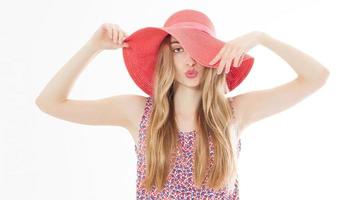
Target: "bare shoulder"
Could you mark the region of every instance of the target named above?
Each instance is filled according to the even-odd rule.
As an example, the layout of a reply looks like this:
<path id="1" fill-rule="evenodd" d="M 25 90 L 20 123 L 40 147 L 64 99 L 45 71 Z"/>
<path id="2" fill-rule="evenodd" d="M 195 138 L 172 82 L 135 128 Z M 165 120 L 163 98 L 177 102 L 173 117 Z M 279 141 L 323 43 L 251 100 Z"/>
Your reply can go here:
<path id="1" fill-rule="evenodd" d="M 143 96 L 139 95 L 129 95 L 124 99 L 121 101 L 124 102 L 128 104 L 127 108 L 129 112 L 127 112 L 128 120 L 129 118 L 128 123 L 123 126 L 131 133 L 134 140 L 136 139 L 138 134 L 140 121 L 141 120 L 144 113 L 144 108 L 148 97 Z"/>
<path id="2" fill-rule="evenodd" d="M 236 117 L 239 118 L 239 124 L 240 130 L 245 127 L 251 124 L 281 112 L 290 108 L 300 102 L 307 97 L 316 91 L 324 85 L 328 76 L 326 72 L 320 78 L 313 80 L 306 80 L 300 77 L 290 81 L 274 87 L 260 90 L 252 91 L 240 94 L 233 97 L 233 101 L 232 103 L 236 110 Z"/>
<path id="3" fill-rule="evenodd" d="M 234 110 L 234 114 L 235 118 L 236 118 L 234 122 L 238 130 L 237 130 L 239 133 L 240 136 L 240 134 L 243 130 L 245 128 L 249 125 L 246 118 L 248 110 L 247 108 L 248 104 L 243 100 L 244 98 L 244 94 L 239 94 L 239 95 L 228 97 L 228 101 L 229 100 L 233 110 Z"/>
<path id="4" fill-rule="evenodd" d="M 142 117 L 144 113 L 144 108 L 148 97 L 143 96 L 139 95 L 119 95 L 118 98 L 117 104 L 119 104 L 117 111 L 120 115 L 124 115 L 125 117 L 124 123 L 118 125 L 128 130 L 133 139 L 135 144 L 139 143 L 138 142 L 138 136 L 140 123 L 142 119 Z"/>

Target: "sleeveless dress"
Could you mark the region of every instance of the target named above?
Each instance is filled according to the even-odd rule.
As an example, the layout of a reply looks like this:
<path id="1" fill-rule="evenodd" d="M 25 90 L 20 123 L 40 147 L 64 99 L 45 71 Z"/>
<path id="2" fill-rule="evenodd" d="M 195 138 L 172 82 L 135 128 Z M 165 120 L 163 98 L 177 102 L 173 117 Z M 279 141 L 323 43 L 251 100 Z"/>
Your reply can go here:
<path id="1" fill-rule="evenodd" d="M 144 108 L 144 113 L 140 122 L 140 126 L 138 138 L 138 143 L 135 147 L 135 151 L 137 155 L 137 178 L 136 183 L 137 187 L 136 194 L 136 199 L 146 199 L 150 200 L 161 199 L 213 199 L 234 200 L 239 199 L 239 183 L 237 175 L 232 189 L 228 190 L 226 187 L 215 191 L 203 184 L 200 188 L 194 187 L 193 182 L 193 171 L 192 167 L 193 161 L 193 144 L 195 140 L 196 134 L 195 130 L 187 132 L 179 131 L 179 145 L 176 152 L 175 162 L 171 164 L 169 174 L 165 185 L 162 190 L 158 192 L 155 186 L 153 186 L 151 191 L 147 191 L 146 189 L 141 187 L 142 181 L 145 177 L 146 164 L 145 159 L 145 150 L 146 130 L 149 120 L 151 112 L 153 100 L 151 96 L 148 96 Z M 214 157 L 213 144 L 208 136 L 209 140 L 209 148 L 211 157 L 210 162 L 210 167 Z M 239 138 L 237 146 L 237 154 L 238 158 L 241 148 L 241 141 Z"/>

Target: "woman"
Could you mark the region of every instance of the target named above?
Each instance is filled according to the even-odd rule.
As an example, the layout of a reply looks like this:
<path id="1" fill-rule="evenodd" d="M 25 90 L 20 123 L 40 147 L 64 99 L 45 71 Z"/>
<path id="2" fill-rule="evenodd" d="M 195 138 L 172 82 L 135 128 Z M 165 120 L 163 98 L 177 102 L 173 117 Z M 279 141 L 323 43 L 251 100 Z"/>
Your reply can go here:
<path id="1" fill-rule="evenodd" d="M 163 28 L 145 29 L 136 32 L 129 37 L 117 24 L 103 24 L 80 50 L 68 61 L 48 84 L 37 99 L 36 103 L 42 111 L 62 119 L 83 124 L 98 125 L 116 125 L 128 129 L 135 142 L 135 148 L 138 158 L 137 198 L 176 199 L 239 199 L 237 172 L 237 160 L 240 147 L 240 137 L 244 128 L 253 123 L 290 107 L 318 89 L 324 84 L 329 74 L 328 70 L 312 58 L 296 49 L 273 38 L 262 32 L 255 31 L 237 38 L 226 43 L 222 43 L 214 37 L 214 27 L 208 17 L 199 11 L 189 10 L 181 10 L 168 18 Z M 137 95 L 119 95 L 101 99 L 85 101 L 68 99 L 67 97 L 73 83 L 87 64 L 102 50 L 123 48 L 124 58 L 128 71 L 137 85 L 148 94 L 148 97 Z M 272 50 L 290 64 L 297 74 L 297 79 L 274 88 L 249 92 L 226 98 L 225 94 L 232 90 L 244 80 L 252 65 L 253 58 L 244 52 L 259 44 Z"/>

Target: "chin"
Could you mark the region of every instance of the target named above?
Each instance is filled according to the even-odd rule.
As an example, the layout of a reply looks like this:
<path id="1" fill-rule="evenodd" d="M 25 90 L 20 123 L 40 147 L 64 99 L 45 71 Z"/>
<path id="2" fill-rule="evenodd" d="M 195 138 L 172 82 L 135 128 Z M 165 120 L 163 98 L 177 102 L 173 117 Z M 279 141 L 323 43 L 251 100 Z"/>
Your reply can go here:
<path id="1" fill-rule="evenodd" d="M 186 79 L 188 80 L 178 81 L 177 80 L 178 84 L 185 86 L 186 87 L 188 87 L 193 88 L 199 86 L 200 84 L 199 80 L 192 80 Z"/>
<path id="2" fill-rule="evenodd" d="M 185 85 L 187 87 L 193 87 L 191 88 L 199 86 L 200 84 L 199 80 L 194 80 L 196 81 L 187 81 L 182 84 Z"/>

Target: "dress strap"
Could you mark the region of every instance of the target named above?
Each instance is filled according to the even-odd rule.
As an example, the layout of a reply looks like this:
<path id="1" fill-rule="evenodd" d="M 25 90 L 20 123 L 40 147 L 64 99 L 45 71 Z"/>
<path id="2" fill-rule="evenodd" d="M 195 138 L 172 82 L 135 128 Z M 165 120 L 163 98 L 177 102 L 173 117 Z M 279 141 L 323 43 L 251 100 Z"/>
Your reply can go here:
<path id="1" fill-rule="evenodd" d="M 144 111 L 141 119 L 139 124 L 138 143 L 135 150 L 141 152 L 142 149 L 144 149 L 145 140 L 147 125 L 148 125 L 151 113 L 152 105 L 153 101 L 152 97 L 148 96 L 146 99 L 144 107 Z"/>
<path id="2" fill-rule="evenodd" d="M 233 100 L 234 102 L 234 97 L 229 97 L 228 99 L 233 115 L 233 119 L 235 120 L 236 119 L 235 114 L 235 109 L 232 104 Z"/>
<path id="3" fill-rule="evenodd" d="M 238 124 L 237 120 L 234 106 L 232 104 L 233 100 L 234 102 L 234 97 L 229 97 L 228 99 L 230 107 L 232 112 L 233 118 L 233 125 L 236 136 L 238 136 L 238 131 L 237 122 Z"/>
<path id="4" fill-rule="evenodd" d="M 233 100 L 234 102 L 234 97 L 229 97 L 228 99 L 233 115 L 234 127 L 235 133 L 237 137 L 238 143 L 237 142 L 237 147 L 238 155 L 240 154 L 241 148 L 241 138 L 238 137 L 238 128 L 237 123 L 239 123 L 235 120 L 237 120 L 234 106 L 232 104 Z"/>
<path id="5" fill-rule="evenodd" d="M 153 99 L 149 96 L 147 97 L 146 98 L 146 99 L 144 107 L 144 112 L 142 118 L 140 122 L 139 127 L 141 129 L 145 128 L 146 123 L 148 123 L 150 116 L 152 107 L 152 103 Z"/>

